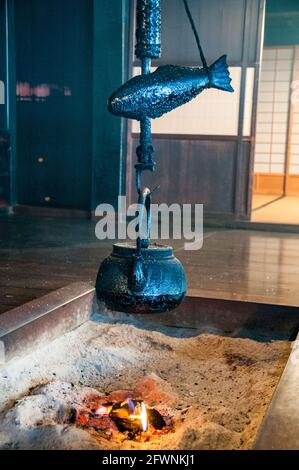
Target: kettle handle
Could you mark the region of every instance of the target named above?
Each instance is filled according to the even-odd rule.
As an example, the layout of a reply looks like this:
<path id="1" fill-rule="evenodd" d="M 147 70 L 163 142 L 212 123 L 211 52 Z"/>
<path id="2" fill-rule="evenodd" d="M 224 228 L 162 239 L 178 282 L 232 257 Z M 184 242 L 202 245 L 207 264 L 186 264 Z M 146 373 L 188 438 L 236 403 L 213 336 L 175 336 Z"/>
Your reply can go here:
<path id="1" fill-rule="evenodd" d="M 137 254 L 141 254 L 141 248 L 148 248 L 150 242 L 151 220 L 151 190 L 146 187 L 140 192 L 138 200 L 138 204 L 140 209 L 139 214 L 139 222 L 136 227 L 136 232 L 138 233 L 137 242 Z M 143 221 L 144 210 L 146 210 L 146 225 L 147 223 L 146 232 L 146 238 L 141 239 L 140 235 L 142 227 Z"/>
<path id="2" fill-rule="evenodd" d="M 146 274 L 145 274 L 141 248 L 148 248 L 150 241 L 151 219 L 151 213 L 150 209 L 151 203 L 151 192 L 149 188 L 144 188 L 140 194 L 138 200 L 139 208 L 140 208 L 138 217 L 139 221 L 136 227 L 136 231 L 138 234 L 137 239 L 136 254 L 133 255 L 133 263 L 131 276 L 130 283 L 130 290 L 134 292 L 140 292 L 144 287 L 146 283 Z M 140 234 L 142 227 L 143 220 L 144 210 L 146 210 L 146 221 L 147 225 L 146 230 L 146 238 L 141 238 Z"/>

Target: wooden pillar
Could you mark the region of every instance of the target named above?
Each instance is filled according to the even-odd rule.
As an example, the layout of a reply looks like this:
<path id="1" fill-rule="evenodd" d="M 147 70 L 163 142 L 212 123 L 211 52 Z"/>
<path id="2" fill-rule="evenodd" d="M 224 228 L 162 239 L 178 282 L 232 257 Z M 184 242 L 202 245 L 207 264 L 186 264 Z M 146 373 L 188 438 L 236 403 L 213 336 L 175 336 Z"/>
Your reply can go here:
<path id="1" fill-rule="evenodd" d="M 126 148 L 126 122 L 110 114 L 107 109 L 107 100 L 111 93 L 117 89 L 127 78 L 127 71 L 129 31 L 130 4 L 128 0 L 113 1 L 109 0 L 94 0 L 93 63 L 93 151 L 92 174 L 92 193 L 91 210 L 95 209 L 99 203 L 109 203 L 116 207 L 118 194 L 124 194 Z"/>
<path id="2" fill-rule="evenodd" d="M 259 73 L 260 69 L 260 60 L 262 48 L 264 20 L 265 12 L 265 0 L 254 1 L 250 0 L 246 0 L 244 11 L 244 26 L 242 56 L 241 65 L 242 71 L 240 92 L 239 113 L 238 138 L 236 157 L 235 176 L 234 210 L 236 218 L 250 218 L 252 202 L 253 180 L 254 154 L 256 126 L 257 97 Z M 251 132 L 249 142 L 246 143 L 243 134 L 246 93 L 246 76 L 248 64 L 254 67 L 255 79 L 253 94 Z M 258 26 L 254 36 L 252 32 L 253 26 L 257 20 Z M 253 61 L 250 56 L 250 51 L 254 51 Z M 246 159 L 246 146 L 250 148 L 247 149 L 248 155 Z"/>

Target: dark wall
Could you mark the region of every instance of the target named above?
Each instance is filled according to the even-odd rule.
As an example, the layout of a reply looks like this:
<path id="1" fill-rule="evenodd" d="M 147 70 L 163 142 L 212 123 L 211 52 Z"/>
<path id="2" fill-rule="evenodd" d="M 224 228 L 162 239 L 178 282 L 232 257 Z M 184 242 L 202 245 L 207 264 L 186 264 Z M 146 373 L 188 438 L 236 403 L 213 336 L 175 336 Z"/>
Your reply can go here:
<path id="1" fill-rule="evenodd" d="M 208 62 L 212 63 L 226 51 L 230 64 L 238 63 L 242 62 L 243 46 L 244 20 L 244 14 L 248 0 L 189 0 L 188 3 L 196 25 L 200 34 L 200 39 Z M 199 53 L 195 41 L 184 7 L 182 0 L 162 0 L 161 4 L 162 8 L 162 57 L 159 62 L 168 63 L 199 64 L 200 60 Z M 252 37 L 249 47 L 249 60 L 254 62 L 256 51 L 256 42 L 257 38 L 256 33 L 257 22 L 251 21 L 249 25 Z M 255 0 L 249 0 L 251 12 L 252 16 L 256 18 L 259 2 Z"/>
<path id="2" fill-rule="evenodd" d="M 15 0 L 16 79 L 18 88 L 17 115 L 17 198 L 18 204 L 59 206 L 83 209 L 90 208 L 92 141 L 91 135 L 92 113 L 92 0 L 26 0 Z"/>
<path id="3" fill-rule="evenodd" d="M 93 47 L 93 154 L 92 181 L 92 211 L 101 203 L 113 204 L 116 208 L 118 194 L 125 191 L 126 130 L 126 122 L 110 114 L 107 109 L 107 99 L 121 84 L 127 80 L 128 67 L 129 41 L 130 0 L 94 0 Z"/>
<path id="4" fill-rule="evenodd" d="M 0 211 L 8 206 L 10 199 L 10 158 L 11 160 L 10 146 L 9 127 L 7 111 L 7 74 L 6 51 L 6 18 L 7 20 L 5 2 L 4 0 L 0 0 L 0 73 L 1 87 L 4 87 L 5 91 L 4 98 L 4 102 L 1 101 L 0 106 Z"/>
<path id="5" fill-rule="evenodd" d="M 9 143 L 10 141 L 8 132 L 4 130 L 0 130 L 0 211 L 8 206 L 10 199 L 10 184 L 11 180 L 10 175 L 10 148 Z"/>
<path id="6" fill-rule="evenodd" d="M 299 0 L 267 0 L 266 5 L 265 34 L 265 46 L 286 45 L 299 45 Z"/>
<path id="7" fill-rule="evenodd" d="M 206 210 L 221 212 L 234 212 L 234 207 L 233 203 L 234 181 L 232 177 L 234 173 L 234 158 L 232 158 L 236 151 L 236 141 L 216 141 L 181 138 L 175 136 L 171 138 L 163 137 L 153 139 L 158 162 L 157 171 L 153 174 L 148 172 L 143 175 L 143 184 L 152 188 L 159 186 L 159 190 L 154 193 L 155 204 L 164 202 L 168 204 L 177 203 L 182 204 L 186 203 L 193 204 L 200 203 L 204 204 Z M 134 151 L 137 146 L 138 139 L 134 139 Z M 222 171 L 225 165 L 226 171 Z M 214 186 L 217 181 L 217 187 Z"/>
<path id="8" fill-rule="evenodd" d="M 107 98 L 124 80 L 127 64 L 124 59 L 127 52 L 125 33 L 128 22 L 130 8 L 127 0 L 15 0 L 15 29 L 17 100 L 16 118 L 17 122 L 16 194 L 16 204 L 92 210 L 101 202 L 115 202 L 123 180 L 123 123 L 109 114 L 107 108 Z"/>

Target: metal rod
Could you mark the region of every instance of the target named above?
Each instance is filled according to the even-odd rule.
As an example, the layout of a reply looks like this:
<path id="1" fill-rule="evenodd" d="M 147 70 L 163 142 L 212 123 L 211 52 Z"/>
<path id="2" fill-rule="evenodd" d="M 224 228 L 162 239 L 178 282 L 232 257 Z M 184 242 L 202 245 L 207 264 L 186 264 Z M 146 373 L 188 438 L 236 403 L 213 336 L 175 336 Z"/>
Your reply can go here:
<path id="1" fill-rule="evenodd" d="M 136 55 L 141 61 L 141 75 L 146 75 L 150 73 L 152 58 L 159 58 L 161 51 L 161 13 L 160 0 L 137 0 L 136 11 Z M 142 191 L 141 179 L 143 171 L 148 170 L 153 171 L 155 165 L 153 155 L 153 151 L 151 131 L 151 118 L 145 117 L 140 120 L 140 132 L 139 145 L 136 151 L 138 160 L 135 166 L 136 170 L 136 187 L 140 202 L 145 191 L 151 192 L 146 188 Z M 141 219 L 135 230 L 138 232 L 136 246 L 138 255 L 141 254 L 142 243 L 139 230 L 141 224 Z M 148 206 L 147 222 L 150 228 L 150 209 Z M 143 203 L 150 204 L 150 195 L 148 199 L 144 199 Z M 140 219 L 142 215 L 139 214 Z"/>
<path id="2" fill-rule="evenodd" d="M 145 169 L 153 170 L 154 166 L 153 158 L 152 157 L 153 151 L 151 133 L 151 119 L 148 117 L 144 117 L 140 122 L 140 144 L 137 150 L 138 162 L 137 166 L 141 167 L 141 170 L 147 170 Z M 150 73 L 151 61 L 151 57 L 143 57 L 141 60 L 141 74 L 146 75 Z"/>
<path id="3" fill-rule="evenodd" d="M 140 163 L 146 165 L 149 163 L 146 158 L 144 162 L 142 157 L 148 156 L 148 149 L 152 146 L 151 135 L 151 119 L 145 116 L 140 122 L 140 141 L 141 160 L 136 166 L 136 186 L 137 192 L 140 197 L 141 193 L 141 179 L 143 168 L 139 165 Z M 144 57 L 141 62 L 141 71 L 142 75 L 150 74 L 151 61 L 151 57 Z M 140 232 L 137 238 L 136 250 L 137 248 L 137 255 L 141 254 L 141 243 Z M 135 229 L 139 232 L 140 226 L 140 222 Z M 139 214 L 139 218 L 141 218 L 143 214 Z"/>
<path id="4" fill-rule="evenodd" d="M 148 150 L 147 150 L 152 143 L 151 138 L 151 119 L 147 117 L 144 117 L 140 122 L 140 144 L 144 151 L 144 155 L 146 155 Z M 151 62 L 151 58 L 149 57 L 144 57 L 141 62 L 141 71 L 142 75 L 146 75 L 150 73 Z"/>

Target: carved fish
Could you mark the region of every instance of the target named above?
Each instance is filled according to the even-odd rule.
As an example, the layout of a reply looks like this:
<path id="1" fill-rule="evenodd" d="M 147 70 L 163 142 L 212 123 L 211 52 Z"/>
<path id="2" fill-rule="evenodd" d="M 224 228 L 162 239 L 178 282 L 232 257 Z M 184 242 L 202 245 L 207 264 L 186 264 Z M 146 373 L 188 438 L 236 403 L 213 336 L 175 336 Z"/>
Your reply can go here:
<path id="1" fill-rule="evenodd" d="M 132 78 L 111 95 L 108 102 L 108 108 L 111 113 L 115 115 L 137 120 L 140 120 L 145 117 L 154 118 L 159 118 L 164 114 L 190 101 L 206 89 L 213 88 L 229 92 L 234 91 L 231 85 L 231 81 L 226 60 L 226 55 L 224 55 L 208 68 L 202 68 L 168 65 L 158 67 L 155 72 L 145 75 L 140 75 Z"/>

